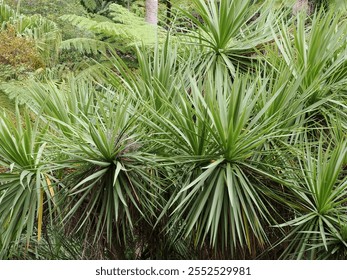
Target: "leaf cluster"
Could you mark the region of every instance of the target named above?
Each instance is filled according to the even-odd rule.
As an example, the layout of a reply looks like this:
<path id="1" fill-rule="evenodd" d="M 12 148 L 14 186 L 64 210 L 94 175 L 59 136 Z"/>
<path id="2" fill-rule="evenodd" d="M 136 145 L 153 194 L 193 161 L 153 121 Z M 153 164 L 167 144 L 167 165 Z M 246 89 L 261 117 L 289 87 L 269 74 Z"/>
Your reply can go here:
<path id="1" fill-rule="evenodd" d="M 91 258 L 95 257 L 115 259 L 198 258 L 252 259 L 267 258 L 300 259 L 344 259 L 346 255 L 347 192 L 346 179 L 347 150 L 346 77 L 347 23 L 344 15 L 336 11 L 316 10 L 311 17 L 302 12 L 292 16 L 290 7 L 272 12 L 270 2 L 251 8 L 251 1 L 232 0 L 218 1 L 193 0 L 198 16 L 186 13 L 194 27 L 176 40 L 168 32 L 165 40 L 133 47 L 139 64 L 135 72 L 113 49 L 117 40 L 126 36 L 129 43 L 137 38 L 130 29 L 131 21 L 144 30 L 148 28 L 142 21 L 116 5 L 110 5 L 110 11 L 119 12 L 112 21 L 64 16 L 77 25 L 86 27 L 100 37 L 93 42 L 69 41 L 82 51 L 89 48 L 90 53 L 106 53 L 103 63 L 95 64 L 80 75 L 66 75 L 60 80 L 47 79 L 25 81 L 20 84 L 7 84 L 2 87 L 9 95 L 25 105 L 26 109 L 13 120 L 4 115 L 0 116 L 0 230 L 1 258 L 9 258 L 22 249 L 41 259 L 41 253 L 53 258 Z M 79 254 L 66 248 L 70 242 L 76 248 L 88 254 Z M 57 226 L 60 230 L 57 236 L 52 233 Z M 63 242 L 61 236 L 72 236 Z"/>

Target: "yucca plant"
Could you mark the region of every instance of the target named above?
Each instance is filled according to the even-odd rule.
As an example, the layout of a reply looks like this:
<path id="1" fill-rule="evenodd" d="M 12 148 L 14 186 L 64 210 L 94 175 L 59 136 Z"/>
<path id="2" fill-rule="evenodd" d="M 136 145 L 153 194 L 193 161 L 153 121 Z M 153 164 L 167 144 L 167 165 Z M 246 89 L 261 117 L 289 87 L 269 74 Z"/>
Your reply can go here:
<path id="1" fill-rule="evenodd" d="M 41 119 L 48 123 L 51 118 L 58 120 L 60 120 L 50 124 L 50 128 L 58 130 L 58 133 L 62 133 L 66 136 L 73 137 L 72 127 L 76 129 L 80 124 L 78 121 L 78 117 L 90 117 L 94 116 L 96 99 L 95 98 L 95 90 L 92 83 L 84 80 L 78 80 L 71 75 L 67 77 L 66 82 L 56 82 L 51 80 L 44 83 L 31 79 L 25 82 L 26 88 L 25 92 L 19 89 L 18 85 L 14 85 L 14 88 L 8 87 L 7 90 L 8 95 L 12 98 L 16 98 L 30 106 L 32 110 L 38 114 L 42 111 Z"/>
<path id="2" fill-rule="evenodd" d="M 345 76 L 346 68 L 346 43 L 345 39 L 346 29 L 346 24 L 344 16 L 340 12 L 331 10 L 327 11 L 322 9 L 316 11 L 309 20 L 303 12 L 295 16 L 295 20 L 288 24 L 284 19 L 278 29 L 280 31 L 273 31 L 276 45 L 269 45 L 265 53 L 265 58 L 271 70 L 278 73 L 274 80 L 281 79 L 284 74 L 290 80 L 299 85 L 296 96 L 293 100 L 293 105 L 296 104 L 298 110 L 302 110 L 305 114 L 300 114 L 300 119 L 296 119 L 296 123 L 300 123 L 304 127 L 318 128 L 309 133 L 313 140 L 318 140 L 322 131 L 330 138 L 335 135 L 331 133 L 331 129 L 337 122 L 341 123 L 340 127 L 344 130 L 346 126 L 345 99 L 345 93 L 344 89 L 346 82 Z M 290 138 L 291 143 L 298 142 L 293 139 L 302 137 L 298 135 L 292 135 Z M 293 109 L 293 106 L 287 107 Z M 275 36 L 277 32 L 279 36 Z"/>
<path id="3" fill-rule="evenodd" d="M 248 249 L 250 254 L 254 254 L 258 247 L 264 246 L 268 240 L 264 228 L 273 218 L 269 210 L 266 196 L 273 193 L 271 183 L 274 177 L 266 166 L 271 163 L 262 164 L 261 159 L 267 157 L 271 150 L 264 152 L 263 147 L 274 136 L 281 137 L 281 132 L 277 129 L 278 121 L 275 115 L 266 119 L 262 118 L 274 101 L 274 98 L 268 100 L 262 109 L 257 110 L 257 100 L 261 99 L 266 89 L 266 84 L 258 85 L 259 80 L 252 81 L 251 76 L 239 74 L 232 83 L 227 70 L 212 75 L 206 81 L 196 81 L 192 78 L 187 91 L 181 92 L 175 103 L 168 102 L 163 94 L 162 99 L 166 101 L 167 116 L 160 115 L 153 117 L 154 121 L 153 129 L 162 135 L 156 140 L 165 147 L 164 154 L 171 165 L 176 166 L 176 174 L 182 174 L 174 180 L 174 185 L 169 191 L 173 194 L 163 214 L 171 215 L 169 231 L 178 226 L 181 238 L 189 238 L 197 248 L 206 244 L 220 256 L 235 256 L 238 249 Z"/>
<path id="4" fill-rule="evenodd" d="M 88 51 L 93 54 L 106 53 L 106 64 L 96 65 L 76 77 L 68 74 L 57 80 L 25 81 L 19 86 L 7 84 L 1 86 L 9 96 L 29 107 L 30 117 L 23 108 L 24 122 L 18 112 L 15 119 L 3 115 L 0 119 L 0 244 L 2 258 L 121 258 L 144 259 L 181 258 L 264 258 L 273 252 L 283 258 L 314 259 L 340 259 L 346 257 L 346 197 L 345 168 L 347 163 L 345 86 L 346 82 L 346 23 L 343 17 L 333 12 L 318 11 L 309 19 L 300 14 L 288 21 L 286 8 L 279 22 L 267 6 L 252 8 L 249 1 L 230 0 L 220 1 L 193 0 L 198 15 L 188 15 L 194 26 L 183 42 L 167 36 L 164 45 L 152 39 L 153 44 L 134 47 L 138 69 L 129 68 L 113 48 L 118 45 L 106 43 L 99 49 L 99 41 L 68 41 L 66 46 Z M 85 18 L 66 16 L 77 24 L 115 40 L 130 34 L 125 43 L 139 41 L 134 34 L 149 28 L 131 17 L 141 29 L 127 30 L 131 25 L 128 12 L 112 4 L 116 23 L 100 22 Z"/>
<path id="5" fill-rule="evenodd" d="M 196 56 L 195 52 L 180 49 L 180 47 L 169 35 L 163 44 L 158 44 L 155 49 L 151 50 L 145 47 L 137 48 L 137 52 L 138 68 L 136 72 L 132 71 L 128 66 L 120 61 L 119 57 L 115 56 L 111 58 L 112 66 L 112 70 L 105 68 L 102 70 L 105 75 L 103 80 L 115 87 L 123 86 L 128 91 L 132 93 L 136 99 L 139 99 L 146 104 L 162 114 L 166 114 L 165 102 L 174 103 L 179 99 L 180 91 L 185 91 L 189 86 L 189 77 L 193 71 L 197 66 Z M 122 75 L 117 75 L 118 71 Z M 165 95 L 164 100 L 162 95 Z"/>
<path id="6" fill-rule="evenodd" d="M 146 135 L 146 127 L 138 121 L 139 108 L 130 95 L 126 97 L 123 91 L 114 92 L 108 89 L 94 89 L 87 84 L 73 80 L 69 87 L 49 83 L 42 85 L 38 84 L 31 88 L 34 103 L 29 103 L 35 111 L 38 107 L 43 113 L 42 118 L 45 122 L 49 122 L 54 134 L 52 138 L 56 147 L 61 151 L 62 155 L 58 164 L 64 168 L 61 180 L 64 185 L 62 192 L 63 199 L 58 204 L 64 206 L 62 211 L 61 218 L 67 229 L 81 234 L 88 243 L 102 244 L 109 249 L 113 257 L 125 258 L 123 245 L 134 239 L 135 229 L 140 222 L 142 226 L 155 223 L 155 218 L 161 208 L 161 186 L 156 177 L 158 172 L 155 160 L 148 154 L 152 147 Z"/>
<path id="7" fill-rule="evenodd" d="M 347 26 L 344 18 L 341 13 L 333 11 L 327 11 L 319 10 L 313 16 L 312 20 L 308 25 L 308 20 L 303 13 L 298 14 L 295 21 L 288 27 L 287 23 L 284 21 L 278 26 L 279 36 L 276 36 L 277 31 L 273 33 L 276 43 L 277 48 L 272 50 L 268 49 L 266 58 L 270 66 L 276 68 L 281 65 L 283 60 L 286 62 L 287 70 L 280 67 L 278 70 L 290 73 L 290 78 L 301 80 L 300 91 L 301 95 L 309 94 L 310 98 L 305 103 L 310 105 L 317 101 L 325 98 L 330 99 L 336 98 L 332 93 L 335 89 L 343 87 L 346 82 L 345 76 L 346 70 L 346 61 L 345 57 L 346 49 L 346 43 L 345 39 Z"/>
<path id="8" fill-rule="evenodd" d="M 334 146 L 328 143 L 322 138 L 317 143 L 311 143 L 305 135 L 306 144 L 302 153 L 296 151 L 297 159 L 296 163 L 298 167 L 287 168 L 291 171 L 287 175 L 293 174 L 287 177 L 289 183 L 287 184 L 288 192 L 292 194 L 292 199 L 289 200 L 292 208 L 293 218 L 289 221 L 280 225 L 282 227 L 289 227 L 290 231 L 282 241 L 287 243 L 283 255 L 284 258 L 310 259 L 324 258 L 344 255 L 347 247 L 345 229 L 347 220 L 346 211 L 347 190 L 344 169 L 345 159 L 347 150 L 346 141 L 341 142 Z"/>
<path id="9" fill-rule="evenodd" d="M 183 237 L 197 249 L 204 245 L 213 248 L 218 256 L 230 256 L 247 257 L 243 249 L 247 247 L 255 255 L 255 247 L 254 243 L 258 242 L 264 246 L 269 232 L 267 226 L 276 214 L 276 209 L 268 203 L 270 199 L 281 201 L 279 197 L 280 192 L 277 183 L 281 181 L 281 166 L 285 166 L 285 158 L 278 149 L 283 152 L 287 149 L 288 139 L 295 139 L 302 129 L 305 113 L 316 108 L 319 104 L 308 107 L 303 106 L 305 99 L 299 98 L 301 80 L 288 80 L 286 72 L 269 71 L 259 70 L 256 77 L 252 74 L 243 75 L 239 72 L 233 82 L 226 67 L 210 73 L 202 78 L 200 72 L 194 73 L 196 67 L 195 56 L 180 56 L 168 40 L 164 48 L 157 48 L 152 56 L 143 51 L 138 57 L 140 67 L 138 73 L 133 73 L 118 60 L 114 60 L 117 75 L 112 71 L 105 71 L 107 79 L 113 86 L 126 88 L 140 103 L 145 109 L 140 119 L 151 126 L 149 130 L 155 138 L 156 154 L 169 169 L 169 176 L 171 183 L 166 190 L 165 197 L 169 200 L 157 225 L 162 225 L 163 220 L 168 221 L 167 236 L 171 236 L 172 231 L 178 232 L 174 238 L 180 239 Z M 236 214 L 230 218 L 229 212 L 235 208 Z M 233 193 L 229 196 L 229 191 L 236 192 L 235 199 Z M 232 196 L 238 203 L 231 201 Z M 244 252 L 238 255 L 238 249 Z"/>
<path id="10" fill-rule="evenodd" d="M 0 118 L 0 164 L 2 169 L 0 173 L 0 226 L 1 240 L 0 257 L 5 259 L 8 250 L 12 246 L 16 247 L 20 242 L 24 234 L 26 242 L 25 246 L 29 248 L 31 239 L 34 235 L 39 242 L 42 234 L 42 229 L 45 223 L 52 223 L 56 213 L 56 199 L 55 194 L 56 190 L 54 172 L 55 168 L 51 163 L 51 159 L 48 154 L 49 146 L 45 139 L 46 129 L 38 119 L 33 124 L 28 112 L 24 111 L 24 122 L 22 122 L 17 106 L 16 122 L 6 114 L 2 114 Z"/>
<path id="11" fill-rule="evenodd" d="M 184 12 L 186 17 L 191 20 L 197 30 L 191 30 L 186 34 L 191 40 L 190 44 L 197 47 L 203 55 L 201 63 L 201 68 L 212 69 L 223 65 L 228 68 L 232 76 L 235 76 L 237 68 L 247 71 L 253 67 L 252 62 L 257 60 L 257 52 L 261 51 L 264 45 L 273 40 L 271 29 L 277 17 L 280 17 L 280 12 L 276 12 L 264 3 L 263 7 L 255 10 L 251 4 L 252 1 L 233 0 L 217 1 L 207 1 L 193 0 L 196 14 Z"/>

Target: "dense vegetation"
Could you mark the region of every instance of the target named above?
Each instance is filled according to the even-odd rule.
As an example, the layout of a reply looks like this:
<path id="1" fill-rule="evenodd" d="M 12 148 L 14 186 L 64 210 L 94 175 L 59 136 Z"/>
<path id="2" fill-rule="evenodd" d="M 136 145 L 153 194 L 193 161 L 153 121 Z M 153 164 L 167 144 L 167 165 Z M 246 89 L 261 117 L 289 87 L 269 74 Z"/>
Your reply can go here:
<path id="1" fill-rule="evenodd" d="M 52 1 L 36 0 L 21 4 L 15 1 L 0 4 L 0 167 L 0 259 L 347 259 L 347 183 L 346 178 L 347 156 L 347 91 L 347 19 L 345 9 L 333 2 L 317 3 L 311 11 L 304 8 L 293 14 L 293 2 L 236 0 L 206 1 L 161 1 L 158 27 L 144 21 L 144 3 L 140 1 Z M 68 14 L 74 6 L 78 14 Z"/>

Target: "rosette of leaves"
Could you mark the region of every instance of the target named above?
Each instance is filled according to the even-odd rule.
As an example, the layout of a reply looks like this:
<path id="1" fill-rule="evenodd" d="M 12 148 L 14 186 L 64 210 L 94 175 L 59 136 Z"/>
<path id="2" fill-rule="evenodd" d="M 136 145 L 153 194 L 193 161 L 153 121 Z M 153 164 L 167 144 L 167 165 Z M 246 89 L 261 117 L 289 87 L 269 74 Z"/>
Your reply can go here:
<path id="1" fill-rule="evenodd" d="M 275 11 L 265 4 L 255 10 L 252 5 L 252 1 L 238 0 L 213 1 L 193 0 L 195 10 L 194 13 L 182 11 L 185 15 L 194 25 L 193 30 L 188 30 L 184 35 L 189 38 L 188 42 L 191 47 L 196 47 L 203 55 L 202 69 L 214 69 L 222 66 L 227 67 L 233 77 L 236 73 L 236 69 L 241 69 L 247 71 L 253 68 L 253 64 L 257 59 L 257 55 L 263 48 L 267 44 L 274 39 L 270 29 L 281 15 L 281 11 Z"/>
<path id="2" fill-rule="evenodd" d="M 208 79 L 198 80 L 196 76 L 191 77 L 187 91 L 177 92 L 179 98 L 169 101 L 170 95 L 163 93 L 160 97 L 167 114 L 153 114 L 157 117 L 152 117 L 153 128 L 162 132 L 157 141 L 165 147 L 161 152 L 172 166 L 176 166 L 175 173 L 181 175 L 176 177 L 170 190 L 170 199 L 162 215 L 169 215 L 168 230 L 177 232 L 176 238 L 182 238 L 190 242 L 196 248 L 209 248 L 215 257 L 248 257 L 256 255 L 259 248 L 264 248 L 269 241 L 265 228 L 274 220 L 268 198 L 276 198 L 275 182 L 282 180 L 268 171 L 272 163 L 266 159 L 276 152 L 264 147 L 275 137 L 281 137 L 282 132 L 278 128 L 281 122 L 280 113 L 264 118 L 274 103 L 275 98 L 280 92 L 275 93 L 268 99 L 265 86 L 259 78 L 255 81 L 248 75 L 239 74 L 233 83 L 226 68 L 223 72 L 208 75 Z M 267 100 L 262 108 L 257 107 L 257 100 Z"/>
<path id="3" fill-rule="evenodd" d="M 61 193 L 63 199 L 58 203 L 63 209 L 61 215 L 65 228 L 73 233 L 78 232 L 88 243 L 97 244 L 104 244 L 112 258 L 125 258 L 124 249 L 126 242 L 131 243 L 134 237 L 134 231 L 140 222 L 142 227 L 154 224 L 162 202 L 161 185 L 156 178 L 157 172 L 156 163 L 148 153 L 152 148 L 149 142 L 145 125 L 138 120 L 139 108 L 130 96 L 126 96 L 122 91 L 114 92 L 110 90 L 96 90 L 91 83 L 80 82 L 72 79 L 69 87 L 51 82 L 44 84 L 34 83 L 30 89 L 33 102 L 31 106 L 42 111 L 42 117 L 44 121 L 48 121 L 55 135 L 54 142 L 64 157 L 57 163 L 64 169 L 61 178 L 64 188 Z"/>
<path id="4" fill-rule="evenodd" d="M 55 179 L 52 174 L 54 168 L 48 155 L 48 143 L 44 140 L 46 133 L 45 127 L 40 121 L 32 122 L 27 112 L 23 113 L 25 115 L 23 123 L 17 107 L 16 121 L 3 113 L 0 118 L 0 218 L 0 232 L 1 237 L 0 258 L 6 258 L 8 250 L 12 247 L 24 246 L 29 247 L 31 238 L 35 237 L 39 242 L 42 235 L 42 230 L 46 223 L 52 223 L 55 217 L 56 190 Z M 24 236 L 25 244 L 21 244 Z"/>
<path id="5" fill-rule="evenodd" d="M 288 195 L 284 196 L 285 200 L 283 202 L 290 206 L 292 214 L 288 221 L 277 226 L 289 229 L 286 235 L 280 242 L 287 242 L 282 257 L 288 259 L 299 259 L 344 258 L 347 249 L 346 236 L 346 227 L 347 217 L 346 212 L 347 190 L 344 167 L 347 148 L 345 140 L 335 144 L 329 143 L 322 137 L 319 141 L 309 142 L 307 134 L 304 139 L 306 140 L 301 153 L 296 152 L 297 160 L 292 162 L 293 166 L 288 165 L 288 171 L 285 175 L 287 183 L 286 184 Z"/>

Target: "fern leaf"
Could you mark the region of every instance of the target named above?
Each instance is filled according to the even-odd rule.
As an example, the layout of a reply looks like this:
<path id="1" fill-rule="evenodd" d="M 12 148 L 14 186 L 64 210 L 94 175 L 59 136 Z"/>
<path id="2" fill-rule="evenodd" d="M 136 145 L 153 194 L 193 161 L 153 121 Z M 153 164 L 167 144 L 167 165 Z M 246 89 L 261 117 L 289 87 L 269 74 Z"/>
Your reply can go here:
<path id="1" fill-rule="evenodd" d="M 103 41 L 113 45 L 113 47 L 119 50 L 135 50 L 137 46 L 141 45 L 152 46 L 160 39 L 165 40 L 166 36 L 166 31 L 159 26 L 155 27 L 145 22 L 144 19 L 136 15 L 120 5 L 116 4 L 111 4 L 109 7 L 110 15 L 112 16 L 113 22 L 108 19 L 102 20 L 100 17 L 93 19 L 75 15 L 65 15 L 60 18 L 63 20 L 68 21 L 72 24 L 82 29 L 90 31 Z M 93 53 L 97 50 L 95 43 L 97 41 L 89 40 L 80 41 L 76 40 L 77 41 L 71 41 L 64 43 L 64 48 L 70 48 L 74 43 L 74 47 L 80 51 L 86 48 L 84 52 Z"/>
<path id="2" fill-rule="evenodd" d="M 90 38 L 75 38 L 63 41 L 60 47 L 62 49 L 64 49 L 69 50 L 73 48 L 80 52 L 80 53 L 91 54 L 106 53 L 106 50 L 110 48 L 108 44 L 99 40 Z"/>
<path id="3" fill-rule="evenodd" d="M 92 20 L 85 17 L 70 14 L 68 15 L 64 15 L 59 18 L 63 20 L 64 21 L 68 21 L 72 24 L 82 29 L 88 30 L 92 30 L 93 26 L 95 26 L 96 22 Z"/>
<path id="4" fill-rule="evenodd" d="M 146 23 L 144 19 L 129 11 L 129 10 L 122 6 L 117 4 L 111 4 L 109 7 L 109 11 L 112 18 L 115 23 L 119 23 L 127 25 L 145 25 Z"/>

